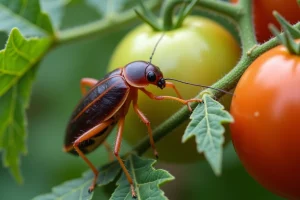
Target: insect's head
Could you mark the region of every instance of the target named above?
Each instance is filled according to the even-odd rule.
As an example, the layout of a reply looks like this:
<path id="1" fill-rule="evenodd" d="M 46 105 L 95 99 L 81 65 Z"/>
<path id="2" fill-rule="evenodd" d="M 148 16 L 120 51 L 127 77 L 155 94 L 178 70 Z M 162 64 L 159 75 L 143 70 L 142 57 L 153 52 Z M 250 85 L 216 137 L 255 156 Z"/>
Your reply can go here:
<path id="1" fill-rule="evenodd" d="M 142 61 L 136 61 L 126 65 L 123 72 L 126 80 L 131 86 L 140 88 L 145 87 L 151 84 L 155 85 L 162 89 L 165 87 L 165 81 L 162 73 L 158 67 L 148 62 Z"/>
<path id="2" fill-rule="evenodd" d="M 141 61 L 135 61 L 125 66 L 124 71 L 124 76 L 126 80 L 131 86 L 141 88 L 141 87 L 145 87 L 150 84 L 156 85 L 157 86 L 162 89 L 166 86 L 166 83 L 162 73 L 159 68 L 151 63 L 153 57 L 158 44 L 161 40 L 163 38 L 164 34 L 162 34 L 155 46 L 152 53 L 150 57 L 150 61 L 149 62 Z"/>
<path id="3" fill-rule="evenodd" d="M 151 64 L 148 64 L 148 67 L 146 69 L 146 73 L 145 71 L 147 82 L 148 80 L 149 84 L 153 84 L 157 86 L 162 89 L 164 88 L 166 83 L 165 82 L 164 77 L 163 79 L 163 75 L 159 68 L 160 67 L 155 66 Z"/>

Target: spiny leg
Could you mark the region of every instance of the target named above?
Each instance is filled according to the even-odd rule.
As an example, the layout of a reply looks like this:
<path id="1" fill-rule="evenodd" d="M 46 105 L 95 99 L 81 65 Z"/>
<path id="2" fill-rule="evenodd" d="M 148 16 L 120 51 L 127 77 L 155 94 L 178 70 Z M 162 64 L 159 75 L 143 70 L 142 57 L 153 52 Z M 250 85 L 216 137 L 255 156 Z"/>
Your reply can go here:
<path id="1" fill-rule="evenodd" d="M 101 123 L 97 125 L 88 131 L 86 132 L 77 139 L 75 141 L 73 144 L 74 149 L 76 150 L 79 155 L 89 166 L 92 170 L 94 174 L 94 177 L 93 182 L 89 189 L 89 192 L 91 192 L 94 190 L 94 186 L 95 187 L 99 172 L 98 171 L 95 167 L 88 159 L 84 154 L 78 147 L 80 143 L 91 138 L 103 130 L 113 122 L 113 120 L 108 120 L 108 121 Z"/>
<path id="2" fill-rule="evenodd" d="M 151 146 L 154 152 L 155 157 L 158 159 L 158 153 L 155 146 L 155 142 L 154 141 L 151 127 L 150 122 L 139 108 L 137 102 L 137 96 L 135 96 L 135 98 L 133 100 L 133 106 L 134 110 L 143 122 L 147 127 L 150 141 Z"/>
<path id="3" fill-rule="evenodd" d="M 171 96 L 156 96 L 152 93 L 143 88 L 140 88 L 140 90 L 146 94 L 149 98 L 156 100 L 166 100 L 164 99 L 170 100 L 174 100 L 186 105 L 187 105 L 189 110 L 192 111 L 192 110 L 188 103 L 191 102 L 202 102 L 202 100 L 200 99 L 190 99 L 186 100 L 179 98 Z"/>
<path id="4" fill-rule="evenodd" d="M 125 116 L 121 116 L 119 120 L 118 127 L 117 137 L 116 140 L 114 149 L 114 153 L 116 157 L 120 164 L 121 168 L 122 168 L 129 183 L 131 188 L 132 197 L 135 198 L 136 198 L 136 194 L 134 188 L 133 181 L 121 158 L 120 159 L 119 153 L 121 145 L 122 136 L 124 125 Z"/>
<path id="5" fill-rule="evenodd" d="M 91 78 L 82 78 L 80 82 L 81 93 L 84 95 L 87 93 L 86 87 L 93 87 L 98 81 L 98 80 Z"/>

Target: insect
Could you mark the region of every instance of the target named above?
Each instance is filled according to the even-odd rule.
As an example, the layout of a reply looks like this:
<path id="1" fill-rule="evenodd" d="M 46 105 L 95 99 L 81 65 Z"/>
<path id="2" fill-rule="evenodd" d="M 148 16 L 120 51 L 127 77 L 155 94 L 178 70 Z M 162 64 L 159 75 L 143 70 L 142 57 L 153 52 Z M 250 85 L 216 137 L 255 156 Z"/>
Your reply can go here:
<path id="1" fill-rule="evenodd" d="M 140 109 L 137 103 L 138 97 L 138 90 L 144 93 L 150 98 L 156 100 L 174 100 L 188 106 L 189 110 L 192 110 L 188 102 L 201 102 L 201 99 L 194 99 L 184 100 L 173 83 L 169 82 L 164 79 L 163 74 L 157 66 L 150 64 L 158 43 L 163 38 L 161 37 L 155 46 L 150 58 L 150 62 L 142 61 L 135 61 L 128 64 L 125 67 L 117 69 L 107 74 L 103 79 L 99 80 L 84 77 L 81 81 L 81 91 L 84 96 L 75 109 L 67 126 L 64 149 L 65 151 L 79 156 L 87 163 L 94 173 L 94 178 L 92 184 L 89 189 L 90 192 L 94 190 L 99 172 L 91 162 L 87 158 L 85 154 L 91 152 L 103 143 L 115 125 L 117 125 L 117 135 L 114 150 L 114 154 L 125 174 L 131 188 L 132 197 L 136 197 L 135 191 L 132 178 L 119 155 L 123 131 L 125 117 L 131 104 L 133 105 L 133 109 L 142 121 L 147 127 L 151 146 L 156 157 L 158 157 L 158 153 L 155 146 L 149 121 Z M 150 84 L 155 85 L 161 89 L 170 88 L 174 90 L 178 97 L 168 96 L 156 96 L 145 89 Z M 90 87 L 90 91 L 86 91 L 86 87 Z M 168 79 L 172 80 L 179 81 L 174 79 Z"/>

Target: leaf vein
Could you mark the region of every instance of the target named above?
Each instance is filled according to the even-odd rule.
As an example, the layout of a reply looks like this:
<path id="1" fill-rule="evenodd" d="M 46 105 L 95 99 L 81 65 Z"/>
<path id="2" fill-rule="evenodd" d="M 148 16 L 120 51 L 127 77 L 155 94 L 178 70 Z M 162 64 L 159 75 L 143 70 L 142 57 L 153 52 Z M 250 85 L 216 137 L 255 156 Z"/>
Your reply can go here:
<path id="1" fill-rule="evenodd" d="M 130 167 L 132 172 L 133 180 L 135 184 L 135 188 L 137 188 L 136 190 L 138 191 L 136 191 L 138 199 L 142 199 L 140 197 L 140 193 L 138 187 L 138 184 L 136 178 L 135 169 L 134 171 L 135 167 L 134 169 L 133 157 L 131 156 L 129 160 L 130 164 Z"/>
<path id="2" fill-rule="evenodd" d="M 15 85 L 15 84 L 19 78 L 16 76 L 17 77 L 13 79 L 9 82 L 11 83 L 8 83 L 5 87 L 0 90 L 0 97 L 6 93 L 9 89 L 11 89 L 12 86 Z"/>
<path id="3" fill-rule="evenodd" d="M 29 62 L 29 65 L 32 65 L 33 64 L 33 60 L 30 59 L 28 55 L 27 55 L 18 48 L 17 47 L 15 44 L 15 42 L 14 38 L 11 40 L 12 44 L 12 45 L 16 53 L 21 57 Z"/>
<path id="4" fill-rule="evenodd" d="M 0 69 L 0 73 L 1 73 L 5 75 L 13 75 L 18 76 L 19 73 L 17 72 L 15 72 L 3 69 Z"/>
<path id="5" fill-rule="evenodd" d="M 57 198 L 62 199 L 63 199 L 63 197 L 75 192 L 76 192 L 77 189 L 84 188 L 87 184 L 91 184 L 89 183 L 93 180 L 91 179 L 86 180 L 83 184 L 82 184 L 77 187 L 74 188 L 68 192 L 63 194 L 63 195 Z M 82 189 L 81 189 L 82 191 L 84 190 Z"/>
<path id="6" fill-rule="evenodd" d="M 208 116 L 209 115 L 208 110 L 207 103 L 205 103 L 205 114 L 207 117 L 205 117 L 207 126 L 207 132 L 206 130 L 207 134 L 206 134 L 209 138 L 210 142 L 212 145 L 215 150 L 215 147 L 213 143 L 212 135 L 210 133 L 210 127 L 209 123 Z"/>

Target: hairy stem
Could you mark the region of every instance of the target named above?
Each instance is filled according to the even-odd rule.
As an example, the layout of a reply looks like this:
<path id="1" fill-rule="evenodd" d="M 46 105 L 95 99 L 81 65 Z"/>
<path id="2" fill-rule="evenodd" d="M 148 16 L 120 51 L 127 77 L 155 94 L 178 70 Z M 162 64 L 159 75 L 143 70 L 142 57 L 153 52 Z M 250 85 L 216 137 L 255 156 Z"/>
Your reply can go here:
<path id="1" fill-rule="evenodd" d="M 234 20 L 239 18 L 241 13 L 240 10 L 239 6 L 235 6 L 226 2 L 218 1 L 204 0 L 200 0 L 197 2 L 197 6 L 211 11 L 224 16 L 233 20 L 234 18 Z M 173 13 L 176 7 L 177 6 L 183 3 L 190 3 L 191 1 L 192 0 L 187 1 L 179 0 L 173 0 L 166 6 L 163 13 L 164 21 L 164 28 L 167 30 L 171 29 L 173 25 Z"/>
<path id="2" fill-rule="evenodd" d="M 242 14 L 238 19 L 240 38 L 241 38 L 243 54 L 244 54 L 252 48 L 257 44 L 252 18 L 252 1 L 250 0 L 241 0 L 239 5 L 241 6 L 242 10 L 241 9 Z"/>

